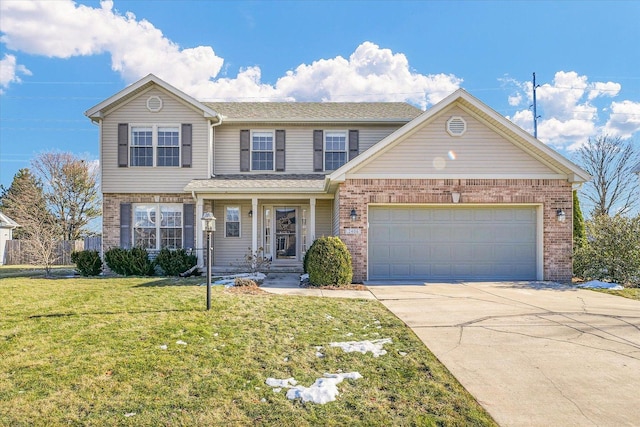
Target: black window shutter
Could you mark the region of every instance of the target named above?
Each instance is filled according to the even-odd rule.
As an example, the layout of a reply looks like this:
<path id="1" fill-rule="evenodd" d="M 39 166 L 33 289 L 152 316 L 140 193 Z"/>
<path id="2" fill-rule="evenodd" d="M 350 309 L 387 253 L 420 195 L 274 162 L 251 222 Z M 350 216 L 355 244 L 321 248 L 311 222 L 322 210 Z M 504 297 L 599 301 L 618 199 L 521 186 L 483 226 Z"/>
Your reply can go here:
<path id="1" fill-rule="evenodd" d="M 183 249 L 192 249 L 195 247 L 194 242 L 194 204 L 183 204 Z"/>
<path id="2" fill-rule="evenodd" d="M 182 168 L 188 168 L 192 166 L 192 124 L 182 124 L 181 135 L 182 141 Z"/>
<path id="3" fill-rule="evenodd" d="M 250 130 L 240 130 L 240 171 L 250 171 Z"/>
<path id="4" fill-rule="evenodd" d="M 124 249 L 131 249 L 131 243 L 132 233 L 131 229 L 132 215 L 132 207 L 131 203 L 120 203 L 120 247 Z"/>
<path id="5" fill-rule="evenodd" d="M 313 130 L 313 159 L 314 171 L 319 172 L 323 171 L 323 130 Z"/>
<path id="6" fill-rule="evenodd" d="M 127 123 L 119 123 L 118 126 L 118 167 L 128 167 L 128 130 L 129 128 Z"/>
<path id="7" fill-rule="evenodd" d="M 351 160 L 356 157 L 359 153 L 359 131 L 357 130 L 349 130 L 349 160 Z"/>
<path id="8" fill-rule="evenodd" d="M 276 130 L 276 171 L 285 171 L 285 144 L 286 134 L 285 130 Z"/>

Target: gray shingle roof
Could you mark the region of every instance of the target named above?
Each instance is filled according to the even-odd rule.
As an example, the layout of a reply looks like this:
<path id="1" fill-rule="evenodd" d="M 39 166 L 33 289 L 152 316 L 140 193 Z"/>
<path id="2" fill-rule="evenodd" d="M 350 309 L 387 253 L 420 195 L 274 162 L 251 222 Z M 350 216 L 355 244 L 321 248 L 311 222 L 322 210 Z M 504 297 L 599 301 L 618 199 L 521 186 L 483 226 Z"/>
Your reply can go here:
<path id="1" fill-rule="evenodd" d="M 329 120 L 352 121 L 396 121 L 407 122 L 420 115 L 423 111 L 407 103 L 401 102 L 347 102 L 343 103 L 331 102 L 204 102 L 205 105 L 223 115 L 225 120 L 234 121 L 250 120 L 279 121 L 310 121 Z"/>

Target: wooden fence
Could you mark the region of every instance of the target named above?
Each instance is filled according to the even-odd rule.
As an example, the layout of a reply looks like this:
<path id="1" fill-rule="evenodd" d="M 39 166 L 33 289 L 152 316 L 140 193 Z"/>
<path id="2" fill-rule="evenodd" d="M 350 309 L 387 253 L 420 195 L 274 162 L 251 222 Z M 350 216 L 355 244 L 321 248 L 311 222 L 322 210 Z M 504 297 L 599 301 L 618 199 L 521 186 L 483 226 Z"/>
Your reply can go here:
<path id="1" fill-rule="evenodd" d="M 93 250 L 101 251 L 101 237 L 91 237 L 84 240 L 68 241 L 59 241 L 57 247 L 57 260 L 53 265 L 69 265 L 74 263 L 70 260 L 72 251 Z M 28 254 L 27 248 L 28 242 L 19 240 L 10 240 L 6 242 L 5 251 L 5 265 L 28 265 L 33 263 Z"/>

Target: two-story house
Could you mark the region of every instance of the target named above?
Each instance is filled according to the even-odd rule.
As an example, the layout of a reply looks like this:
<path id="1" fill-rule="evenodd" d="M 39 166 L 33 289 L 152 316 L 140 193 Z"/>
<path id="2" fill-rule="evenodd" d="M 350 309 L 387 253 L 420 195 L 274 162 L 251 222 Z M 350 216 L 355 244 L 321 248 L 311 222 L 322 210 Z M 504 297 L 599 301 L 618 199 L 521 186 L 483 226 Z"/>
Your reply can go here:
<path id="1" fill-rule="evenodd" d="M 218 220 L 213 239 L 213 266 L 223 269 L 262 247 L 275 267 L 300 267 L 305 252 L 317 236 L 339 235 L 353 255 L 354 280 L 467 280 L 526 279 L 568 280 L 571 276 L 572 224 L 572 186 L 590 178 L 587 173 L 461 89 L 425 112 L 405 103 L 275 103 L 201 102 L 189 96 L 151 74 L 85 112 L 100 128 L 100 155 L 103 201 L 103 247 L 190 248 L 197 250 L 202 264 L 204 239 L 200 218 L 210 210 Z"/>

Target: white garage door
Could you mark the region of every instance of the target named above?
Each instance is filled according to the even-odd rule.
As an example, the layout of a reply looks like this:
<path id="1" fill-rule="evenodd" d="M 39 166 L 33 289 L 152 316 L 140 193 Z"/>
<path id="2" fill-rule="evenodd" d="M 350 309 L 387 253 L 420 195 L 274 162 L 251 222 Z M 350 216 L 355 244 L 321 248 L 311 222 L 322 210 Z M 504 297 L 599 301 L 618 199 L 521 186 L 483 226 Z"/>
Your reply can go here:
<path id="1" fill-rule="evenodd" d="M 407 207 L 371 206 L 369 210 L 368 248 L 369 280 L 379 279 L 458 280 L 536 280 L 536 207 Z"/>

